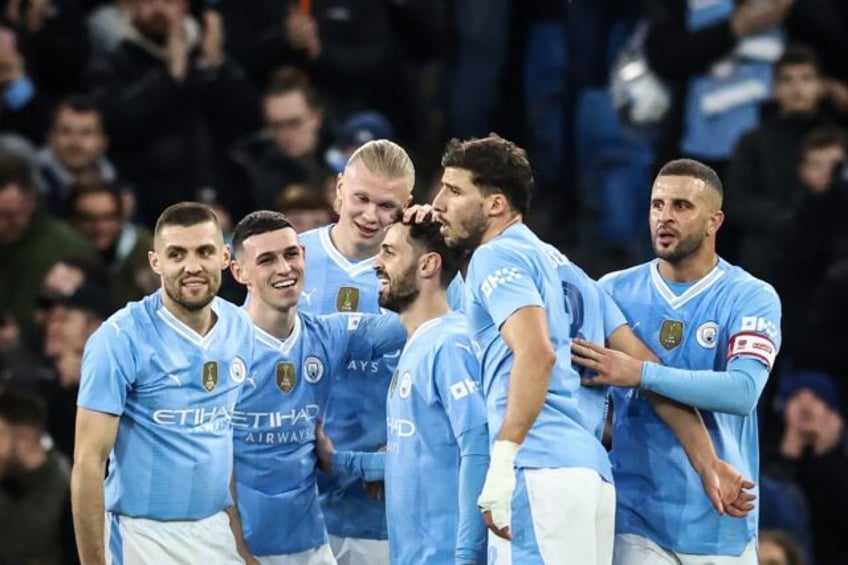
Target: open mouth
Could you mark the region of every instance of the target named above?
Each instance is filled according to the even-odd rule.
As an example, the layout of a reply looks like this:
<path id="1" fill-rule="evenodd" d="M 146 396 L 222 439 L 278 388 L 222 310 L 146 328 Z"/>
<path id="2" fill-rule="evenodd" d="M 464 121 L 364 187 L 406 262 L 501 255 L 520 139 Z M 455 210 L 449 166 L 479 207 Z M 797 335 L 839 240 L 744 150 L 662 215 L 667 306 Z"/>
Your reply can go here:
<path id="1" fill-rule="evenodd" d="M 296 279 L 284 279 L 286 280 L 275 281 L 271 286 L 276 289 L 286 289 L 293 288 L 296 283 Z"/>

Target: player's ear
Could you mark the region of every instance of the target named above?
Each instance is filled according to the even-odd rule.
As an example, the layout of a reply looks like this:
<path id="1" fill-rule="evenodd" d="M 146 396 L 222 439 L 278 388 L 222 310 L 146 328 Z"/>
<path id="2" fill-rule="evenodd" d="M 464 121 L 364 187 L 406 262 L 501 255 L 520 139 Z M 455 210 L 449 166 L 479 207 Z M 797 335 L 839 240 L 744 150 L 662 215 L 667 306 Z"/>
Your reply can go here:
<path id="1" fill-rule="evenodd" d="M 723 211 L 719 210 L 712 213 L 707 224 L 707 235 L 710 237 L 715 237 L 717 232 L 723 224 L 725 217 Z"/>
<path id="2" fill-rule="evenodd" d="M 223 264 L 221 270 L 223 271 L 227 269 L 231 263 L 233 257 L 229 243 L 223 246 Z"/>
<path id="3" fill-rule="evenodd" d="M 437 253 L 431 252 L 429 253 L 425 253 L 419 260 L 419 274 L 424 278 L 431 278 L 439 274 L 442 264 L 441 256 Z"/>
<path id="4" fill-rule="evenodd" d="M 154 251 L 148 251 L 148 261 L 151 268 L 156 274 L 161 276 L 161 270 L 160 265 L 159 258 L 158 254 Z"/>
<path id="5" fill-rule="evenodd" d="M 493 193 L 488 198 L 488 209 L 489 215 L 494 216 L 502 215 L 508 211 L 509 206 L 506 197 L 503 193 Z"/>
<path id="6" fill-rule="evenodd" d="M 247 278 L 246 274 L 239 263 L 237 259 L 234 258 L 230 263 L 229 266 L 231 273 L 236 281 L 241 284 L 247 286 Z"/>

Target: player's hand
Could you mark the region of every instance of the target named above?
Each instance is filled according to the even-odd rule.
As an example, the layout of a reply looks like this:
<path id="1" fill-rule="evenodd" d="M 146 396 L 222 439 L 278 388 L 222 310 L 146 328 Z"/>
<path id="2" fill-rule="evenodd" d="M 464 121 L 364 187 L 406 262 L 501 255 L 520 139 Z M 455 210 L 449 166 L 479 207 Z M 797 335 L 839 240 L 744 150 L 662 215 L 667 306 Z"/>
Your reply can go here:
<path id="1" fill-rule="evenodd" d="M 331 459 L 335 451 L 334 445 L 329 437 L 324 434 L 323 425 L 323 421 L 319 420 L 316 426 L 315 433 L 315 449 L 318 460 L 318 468 L 323 472 L 328 473 L 332 473 Z"/>
<path id="2" fill-rule="evenodd" d="M 717 458 L 700 473 L 699 472 L 705 492 L 716 510 L 720 514 L 724 514 L 726 506 L 732 503 L 738 496 L 742 488 L 743 478 L 741 473 L 723 460 Z"/>
<path id="3" fill-rule="evenodd" d="M 742 487 L 736 499 L 725 505 L 725 510 L 728 516 L 739 518 L 744 518 L 756 507 L 753 503 L 757 496 L 747 491 L 754 488 L 755 484 L 751 481 L 743 479 Z"/>
<path id="4" fill-rule="evenodd" d="M 592 386 L 604 385 L 622 387 L 631 387 L 640 386 L 643 362 L 621 352 L 607 348 L 585 340 L 574 338 L 571 349 L 573 362 L 595 373 L 595 377 L 586 377 L 581 380 L 582 384 Z"/>
<path id="5" fill-rule="evenodd" d="M 501 538 L 512 540 L 510 531 L 512 498 L 516 483 L 514 465 L 515 458 L 520 447 L 517 443 L 504 440 L 497 440 L 492 447 L 490 463 L 483 488 L 478 498 L 478 506 L 483 514 L 484 521 L 491 531 Z"/>
<path id="6" fill-rule="evenodd" d="M 402 223 L 407 224 L 413 223 L 418 224 L 436 220 L 436 215 L 432 206 L 428 204 L 414 204 L 404 209 L 402 219 Z"/>

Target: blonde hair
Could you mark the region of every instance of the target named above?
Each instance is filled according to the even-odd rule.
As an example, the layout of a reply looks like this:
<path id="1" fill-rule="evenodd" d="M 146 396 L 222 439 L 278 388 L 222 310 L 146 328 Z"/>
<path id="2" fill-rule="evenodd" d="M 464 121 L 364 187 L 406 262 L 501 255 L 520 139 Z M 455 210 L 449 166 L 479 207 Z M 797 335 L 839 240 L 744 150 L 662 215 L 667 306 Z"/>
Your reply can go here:
<path id="1" fill-rule="evenodd" d="M 408 192 L 412 192 L 415 181 L 415 169 L 412 161 L 408 154 L 400 145 L 385 139 L 379 139 L 367 142 L 354 151 L 347 163 L 346 168 L 356 161 L 361 161 L 366 168 L 373 173 L 392 179 L 403 179 L 407 181 Z"/>

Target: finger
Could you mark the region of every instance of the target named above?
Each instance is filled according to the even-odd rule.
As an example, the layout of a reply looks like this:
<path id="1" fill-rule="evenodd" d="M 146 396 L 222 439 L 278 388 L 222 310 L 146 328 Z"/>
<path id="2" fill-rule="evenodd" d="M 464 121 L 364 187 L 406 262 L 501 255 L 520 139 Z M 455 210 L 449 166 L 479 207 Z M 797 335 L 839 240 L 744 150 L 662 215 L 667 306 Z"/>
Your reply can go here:
<path id="1" fill-rule="evenodd" d="M 729 516 L 736 518 L 746 518 L 749 512 L 741 510 L 733 506 L 728 506 L 726 514 Z"/>
<path id="2" fill-rule="evenodd" d="M 723 501 L 721 496 L 719 487 L 717 482 L 707 489 L 707 495 L 715 509 L 722 516 L 725 512 Z"/>
<path id="3" fill-rule="evenodd" d="M 580 355 L 575 355 L 573 354 L 571 359 L 573 363 L 585 368 L 590 369 L 599 374 L 601 365 L 598 361 L 591 358 Z"/>
<path id="4" fill-rule="evenodd" d="M 600 376 L 594 377 L 581 377 L 581 384 L 585 386 L 596 387 L 602 386 L 606 386 L 610 383 Z"/>
<path id="5" fill-rule="evenodd" d="M 502 528 L 498 528 L 494 523 L 490 511 L 487 510 L 483 512 L 483 518 L 485 523 L 489 529 L 497 536 L 507 540 L 512 540 L 511 532 L 510 534 L 509 530 L 509 525 Z"/>
<path id="6" fill-rule="evenodd" d="M 573 342 L 581 347 L 591 350 L 598 354 L 602 354 L 606 348 L 593 342 L 589 341 L 579 338 L 574 338 Z"/>
<path id="7" fill-rule="evenodd" d="M 432 214 L 431 210 L 423 208 L 417 211 L 416 216 L 416 223 L 423 223 L 427 222 L 430 218 Z"/>
<path id="8" fill-rule="evenodd" d="M 745 479 L 742 483 L 742 488 L 746 490 L 749 490 L 755 487 L 755 483 L 749 480 Z"/>

